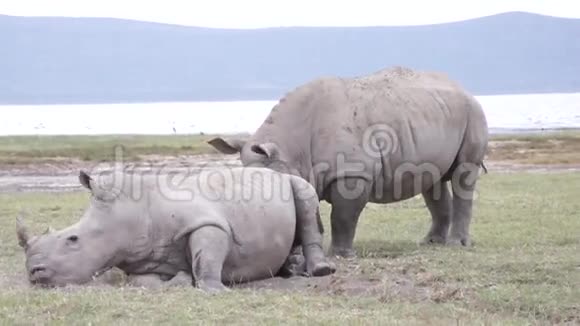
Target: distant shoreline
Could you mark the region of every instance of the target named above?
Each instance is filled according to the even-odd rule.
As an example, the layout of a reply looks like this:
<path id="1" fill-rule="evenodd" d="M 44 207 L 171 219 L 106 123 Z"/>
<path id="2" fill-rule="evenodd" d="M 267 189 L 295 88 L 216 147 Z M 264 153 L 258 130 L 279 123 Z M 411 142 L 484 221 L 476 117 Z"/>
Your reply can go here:
<path id="1" fill-rule="evenodd" d="M 62 137 L 81 137 L 85 138 L 96 137 L 94 138 L 103 137 L 156 137 L 192 137 L 208 135 L 216 135 L 217 133 L 181 133 L 177 134 L 155 133 L 129 133 L 125 134 L 117 133 L 89 134 L 77 133 L 79 134 L 34 134 L 5 135 L 0 134 L 0 138 L 16 138 L 37 137 L 41 138 Z M 488 129 L 490 136 L 511 136 L 540 135 L 544 134 L 548 135 L 553 134 L 571 132 L 573 133 L 578 132 L 580 133 L 580 127 L 564 127 L 560 128 L 490 128 Z M 221 135 L 245 135 L 248 133 L 219 133 Z"/>
<path id="2" fill-rule="evenodd" d="M 561 128 L 489 128 L 489 134 L 498 136 L 507 135 L 543 134 L 552 134 L 562 132 L 576 132 L 580 131 L 580 127 L 563 127 Z"/>
<path id="3" fill-rule="evenodd" d="M 36 107 L 83 106 L 124 105 L 129 105 L 133 106 L 140 105 L 175 104 L 200 103 L 213 103 L 256 102 L 278 102 L 282 96 L 250 97 L 241 96 L 238 98 L 220 98 L 198 99 L 174 99 L 176 98 L 154 100 L 156 99 L 144 100 L 120 100 L 114 101 L 108 100 L 98 101 L 100 100 L 82 102 L 76 101 L 53 102 L 47 101 L 43 102 L 37 101 L 26 101 L 8 102 L 0 98 L 0 109 L 8 107 Z M 471 92 L 471 94 L 477 98 L 521 97 L 554 95 L 569 95 L 580 94 L 580 89 L 565 91 L 544 91 L 532 92 L 510 93 L 479 93 Z M 281 92 L 285 94 L 294 88 L 288 88 Z"/>
<path id="4" fill-rule="evenodd" d="M 252 100 L 250 101 L 202 102 L 168 102 L 160 103 L 53 105 L 0 106 L 0 136 L 31 135 L 190 135 L 253 133 L 269 114 L 278 101 L 268 101 Z M 555 93 L 547 94 L 476 96 L 484 110 L 491 134 L 510 134 L 543 133 L 564 130 L 573 130 L 580 129 L 580 92 L 576 93 Z"/>

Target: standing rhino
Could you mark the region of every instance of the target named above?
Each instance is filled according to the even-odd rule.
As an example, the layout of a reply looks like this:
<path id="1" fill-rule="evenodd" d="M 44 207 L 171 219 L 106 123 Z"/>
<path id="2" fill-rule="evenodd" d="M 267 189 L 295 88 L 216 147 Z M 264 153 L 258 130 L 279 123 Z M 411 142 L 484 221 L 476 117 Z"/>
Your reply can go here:
<path id="1" fill-rule="evenodd" d="M 322 236 L 318 226 L 319 201 L 312 186 L 299 177 L 278 173 L 269 169 L 236 167 L 232 168 L 209 168 L 185 177 L 178 186 L 170 185 L 166 176 L 116 173 L 101 184 L 81 170 L 79 177 L 80 183 L 91 191 L 91 203 L 78 222 L 59 231 L 53 231 L 30 238 L 20 219 L 17 233 L 20 245 L 25 249 L 27 271 L 31 283 L 49 286 L 87 283 L 96 274 L 115 266 L 130 275 L 137 275 L 147 280 L 171 281 L 189 274 L 200 289 L 211 292 L 227 289 L 225 285 L 267 278 L 275 276 L 288 258 L 295 243 L 299 243 L 303 249 L 307 274 L 315 277 L 335 273 L 336 267 L 325 259 L 322 247 Z"/>
<path id="2" fill-rule="evenodd" d="M 408 199 L 421 193 L 432 218 L 431 228 L 421 243 L 445 243 L 469 246 L 469 231 L 476 180 L 486 152 L 488 140 L 487 122 L 483 111 L 476 99 L 443 74 L 427 72 L 417 72 L 403 67 L 396 67 L 358 78 L 321 78 L 299 87 L 280 100 L 259 128 L 249 139 L 233 138 L 214 138 L 208 142 L 222 153 L 231 154 L 239 153 L 243 166 L 264 166 L 301 176 L 315 186 L 319 199 L 331 203 L 332 253 L 339 256 L 352 257 L 356 255 L 353 246 L 356 226 L 361 212 L 368 202 L 379 203 L 390 203 Z M 452 186 L 453 198 L 447 186 L 450 182 Z"/>

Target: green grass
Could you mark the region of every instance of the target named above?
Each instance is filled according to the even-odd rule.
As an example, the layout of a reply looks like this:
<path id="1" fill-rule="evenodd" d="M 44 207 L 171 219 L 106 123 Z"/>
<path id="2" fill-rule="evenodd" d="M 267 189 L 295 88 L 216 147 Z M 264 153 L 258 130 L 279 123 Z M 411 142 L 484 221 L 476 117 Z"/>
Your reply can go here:
<path id="1" fill-rule="evenodd" d="M 97 136 L 8 136 L 0 137 L 0 164 L 35 163 L 74 159 L 86 161 L 101 161 L 110 160 L 115 157 L 115 147 L 123 146 L 125 157 L 132 160 L 139 160 L 140 156 L 147 155 L 166 155 L 170 156 L 183 155 L 192 155 L 212 152 L 213 148 L 206 142 L 213 137 L 209 135 L 101 135 Z"/>
<path id="2" fill-rule="evenodd" d="M 159 324 L 243 324 L 247 325 L 274 324 L 462 325 L 539 325 L 563 323 L 580 324 L 580 173 L 554 174 L 522 174 L 483 174 L 474 211 L 475 216 L 472 226 L 474 248 L 418 247 L 415 242 L 423 236 L 429 225 L 428 213 L 420 197 L 390 205 L 368 205 L 361 217 L 356 238 L 356 248 L 360 256 L 356 261 L 338 261 L 339 270 L 333 278 L 333 285 L 288 292 L 238 290 L 222 295 L 208 297 L 191 288 L 152 290 L 122 287 L 78 287 L 56 290 L 33 290 L 24 285 L 24 256 L 16 242 L 14 218 L 20 209 L 27 210 L 27 220 L 34 232 L 41 232 L 49 225 L 63 227 L 75 219 L 87 201 L 86 193 L 26 193 L 0 194 L 0 319 L 0 324 Z M 328 205 L 323 204 L 323 219 L 329 232 Z M 360 291 L 364 284 L 369 284 L 368 292 Z"/>
<path id="3" fill-rule="evenodd" d="M 218 153 L 206 142 L 214 136 L 208 135 L 105 135 L 103 136 L 8 136 L 0 137 L 0 164 L 26 164 L 78 160 L 96 162 L 111 160 L 114 156 L 116 146 L 124 146 L 124 158 L 135 161 L 146 155 L 165 155 L 170 156 Z M 564 131 L 539 134 L 497 135 L 492 136 L 488 159 L 494 161 L 509 161 L 517 163 L 569 163 L 580 164 L 580 131 Z"/>

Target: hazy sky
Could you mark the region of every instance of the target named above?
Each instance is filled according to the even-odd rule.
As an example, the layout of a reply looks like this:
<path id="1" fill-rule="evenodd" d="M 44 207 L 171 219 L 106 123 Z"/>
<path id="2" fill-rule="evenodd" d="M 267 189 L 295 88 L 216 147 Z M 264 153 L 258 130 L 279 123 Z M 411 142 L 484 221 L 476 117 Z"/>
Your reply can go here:
<path id="1" fill-rule="evenodd" d="M 580 0 L 395 0 L 357 0 L 351 1 L 329 0 L 216 0 L 75 0 L 1 0 L 0 5 L 0 14 L 28 16 L 72 16 L 113 17 L 187 25 L 219 27 L 250 28 L 272 26 L 316 26 L 409 25 L 435 23 L 460 20 L 508 11 L 526 11 L 555 16 L 580 18 Z"/>

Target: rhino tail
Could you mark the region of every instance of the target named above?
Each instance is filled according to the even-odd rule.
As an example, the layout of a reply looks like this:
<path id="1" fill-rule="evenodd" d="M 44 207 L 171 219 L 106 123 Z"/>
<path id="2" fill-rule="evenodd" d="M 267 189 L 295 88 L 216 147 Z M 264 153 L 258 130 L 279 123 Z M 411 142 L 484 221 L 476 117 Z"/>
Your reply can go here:
<path id="1" fill-rule="evenodd" d="M 319 207 L 317 207 L 316 212 L 317 223 L 319 231 L 322 234 L 324 234 L 324 227 L 322 222 L 321 219 Z"/>
<path id="2" fill-rule="evenodd" d="M 488 175 L 488 170 L 483 161 L 481 163 L 481 167 L 482 167 L 486 175 L 487 173 Z"/>

